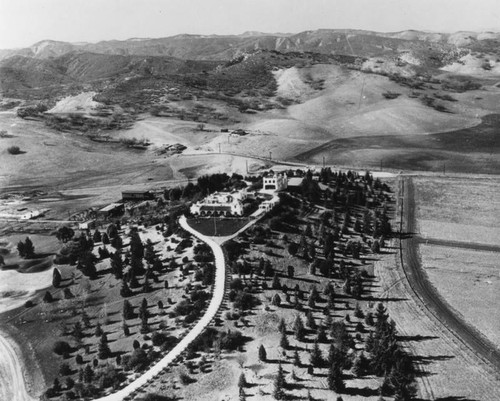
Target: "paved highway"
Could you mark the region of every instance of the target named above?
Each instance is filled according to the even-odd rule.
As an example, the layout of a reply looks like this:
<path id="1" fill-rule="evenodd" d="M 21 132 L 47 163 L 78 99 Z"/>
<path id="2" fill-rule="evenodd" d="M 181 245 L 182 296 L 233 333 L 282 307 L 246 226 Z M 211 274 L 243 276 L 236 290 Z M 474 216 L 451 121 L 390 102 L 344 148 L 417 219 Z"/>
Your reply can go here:
<path id="1" fill-rule="evenodd" d="M 460 340 L 483 359 L 493 365 L 497 372 L 500 372 L 500 351 L 486 338 L 478 331 L 469 325 L 454 313 L 449 306 L 440 296 L 428 280 L 426 275 L 422 267 L 418 251 L 419 242 L 421 241 L 416 235 L 412 235 L 407 238 L 401 240 L 401 262 L 406 275 L 411 287 L 424 304 L 429 311 L 436 317 Z M 400 195 L 402 195 L 402 204 L 401 202 L 403 225 L 403 232 L 410 233 L 416 233 L 414 190 L 411 178 L 402 176 L 401 181 Z"/>

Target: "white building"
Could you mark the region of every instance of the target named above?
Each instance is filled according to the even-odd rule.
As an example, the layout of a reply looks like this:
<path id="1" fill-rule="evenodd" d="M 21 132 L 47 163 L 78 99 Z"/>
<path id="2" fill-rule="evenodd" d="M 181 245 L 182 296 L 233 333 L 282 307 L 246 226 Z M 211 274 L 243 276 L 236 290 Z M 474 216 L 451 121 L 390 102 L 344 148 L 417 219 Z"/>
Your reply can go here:
<path id="1" fill-rule="evenodd" d="M 216 192 L 208 196 L 204 199 L 192 205 L 190 209 L 191 214 L 196 215 L 223 215 L 227 216 L 230 215 L 239 216 L 243 215 L 244 210 L 243 201 L 247 198 L 246 190 L 239 190 L 241 191 L 223 192 Z"/>
<path id="2" fill-rule="evenodd" d="M 283 190 L 287 188 L 287 182 L 288 182 L 286 174 L 276 173 L 272 173 L 274 174 L 269 174 L 263 177 L 263 187 L 261 192 L 266 193 L 272 194 L 275 192 Z"/>
<path id="3" fill-rule="evenodd" d="M 278 196 L 276 194 L 272 199 L 266 200 L 261 203 L 260 202 L 259 208 L 265 212 L 268 212 L 276 206 L 279 202 L 280 201 Z"/>

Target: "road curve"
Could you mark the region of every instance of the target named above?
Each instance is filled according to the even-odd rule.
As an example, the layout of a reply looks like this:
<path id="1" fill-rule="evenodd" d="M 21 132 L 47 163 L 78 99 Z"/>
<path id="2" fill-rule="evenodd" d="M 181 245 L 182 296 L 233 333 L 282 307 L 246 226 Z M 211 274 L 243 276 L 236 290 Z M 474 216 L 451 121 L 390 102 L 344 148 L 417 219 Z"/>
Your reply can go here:
<path id="1" fill-rule="evenodd" d="M 211 247 L 215 258 L 216 273 L 215 278 L 212 298 L 208 307 L 204 315 L 191 330 L 168 354 L 141 376 L 122 389 L 116 392 L 98 399 L 95 401 L 121 401 L 127 396 L 139 389 L 153 379 L 176 358 L 181 354 L 192 341 L 200 335 L 205 328 L 212 320 L 215 316 L 222 302 L 224 294 L 225 272 L 225 264 L 224 255 L 221 247 L 209 237 L 202 235 L 190 227 L 187 223 L 185 216 L 182 216 L 179 221 L 181 227 L 204 242 Z"/>
<path id="2" fill-rule="evenodd" d="M 21 359 L 7 339 L 8 335 L 4 332 L 0 332 L 0 400 L 19 401 L 35 401 L 35 399 L 28 394 L 22 370 Z"/>
<path id="3" fill-rule="evenodd" d="M 403 269 L 411 287 L 429 311 L 461 341 L 484 360 L 490 363 L 494 367 L 497 372 L 500 372 L 500 351 L 483 335 L 464 321 L 454 313 L 428 280 L 426 275 L 422 268 L 418 250 L 420 239 L 415 236 L 411 236 L 401 240 L 401 260 Z M 403 197 L 401 206 L 402 210 L 402 220 L 404 225 L 403 232 L 410 233 L 416 233 L 414 190 L 411 178 L 407 177 L 402 177 L 401 183 L 402 187 Z"/>

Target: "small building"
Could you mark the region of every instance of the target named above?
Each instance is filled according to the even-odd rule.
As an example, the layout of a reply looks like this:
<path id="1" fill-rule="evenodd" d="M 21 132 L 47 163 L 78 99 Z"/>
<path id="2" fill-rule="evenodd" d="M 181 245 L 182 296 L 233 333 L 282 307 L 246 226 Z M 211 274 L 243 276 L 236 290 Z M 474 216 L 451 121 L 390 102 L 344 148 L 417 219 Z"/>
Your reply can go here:
<path id="1" fill-rule="evenodd" d="M 151 191 L 145 190 L 130 190 L 128 191 L 122 191 L 122 200 L 125 201 L 137 201 L 152 200 L 154 197 Z"/>
<path id="2" fill-rule="evenodd" d="M 278 196 L 273 196 L 271 199 L 265 200 L 261 203 L 259 205 L 259 209 L 264 210 L 264 212 L 268 212 L 273 209 L 276 205 L 278 205 L 280 200 Z"/>
<path id="3" fill-rule="evenodd" d="M 284 174 L 278 173 L 272 173 L 274 174 L 269 174 L 263 177 L 263 187 L 261 191 L 262 192 L 271 194 L 275 192 L 283 190 L 287 188 L 287 176 Z"/>
<path id="4" fill-rule="evenodd" d="M 78 229 L 81 230 L 87 230 L 94 229 L 96 228 L 96 224 L 95 220 L 87 220 L 89 221 L 80 222 L 78 225 Z"/>
<path id="5" fill-rule="evenodd" d="M 292 177 L 288 178 L 287 186 L 289 190 L 298 190 L 301 186 L 304 179 L 303 177 Z"/>
<path id="6" fill-rule="evenodd" d="M 124 212 L 124 205 L 120 203 L 113 203 L 97 211 L 98 216 L 105 218 L 110 217 L 114 217 L 122 215 Z"/>

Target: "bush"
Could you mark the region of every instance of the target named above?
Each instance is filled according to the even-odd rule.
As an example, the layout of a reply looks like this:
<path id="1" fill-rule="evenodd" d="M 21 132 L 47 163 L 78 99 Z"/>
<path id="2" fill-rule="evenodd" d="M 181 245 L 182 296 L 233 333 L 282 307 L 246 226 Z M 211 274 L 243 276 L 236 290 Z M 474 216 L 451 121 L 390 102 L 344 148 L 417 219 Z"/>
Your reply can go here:
<path id="1" fill-rule="evenodd" d="M 18 146 L 12 146 L 7 149 L 7 150 L 9 154 L 13 155 L 17 155 L 23 153 Z"/>
<path id="2" fill-rule="evenodd" d="M 160 332 L 154 332 L 152 336 L 152 342 L 154 346 L 160 346 L 164 344 L 167 339 L 167 337 L 164 333 Z"/>
<path id="3" fill-rule="evenodd" d="M 71 346 L 65 341 L 58 341 L 54 344 L 53 348 L 53 352 L 57 354 L 58 355 L 62 355 L 66 353 L 70 353 L 71 351 Z"/>

